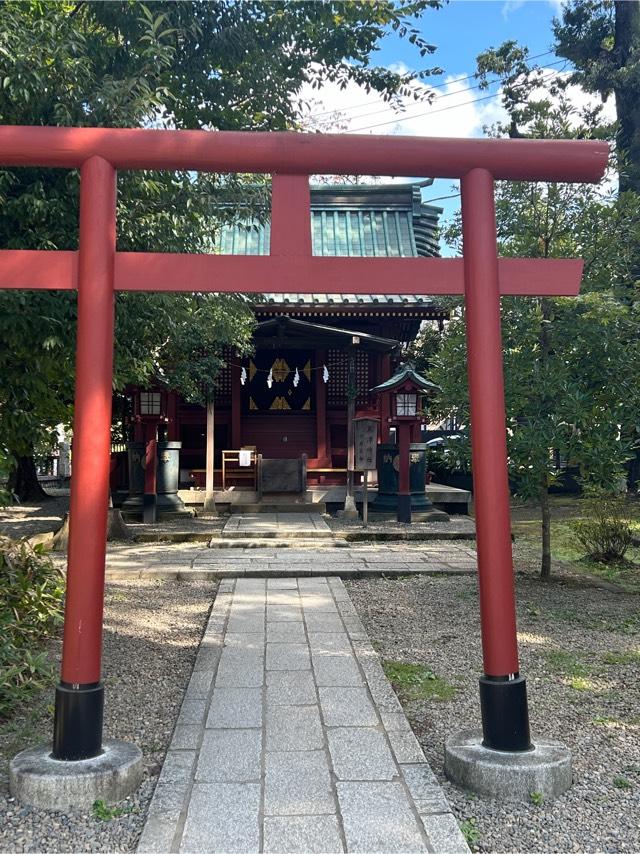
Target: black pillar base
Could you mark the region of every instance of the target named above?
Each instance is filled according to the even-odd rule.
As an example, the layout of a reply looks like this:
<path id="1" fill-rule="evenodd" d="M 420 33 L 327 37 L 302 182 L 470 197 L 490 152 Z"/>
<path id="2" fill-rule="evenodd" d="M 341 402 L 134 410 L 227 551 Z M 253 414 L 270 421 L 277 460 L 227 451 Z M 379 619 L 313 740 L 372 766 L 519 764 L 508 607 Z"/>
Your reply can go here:
<path id="1" fill-rule="evenodd" d="M 412 519 L 411 499 L 411 495 L 398 494 L 397 499 L 397 521 L 404 523 L 411 523 Z"/>
<path id="2" fill-rule="evenodd" d="M 54 722 L 53 758 L 58 760 L 73 761 L 93 758 L 102 754 L 103 707 L 104 703 L 104 687 L 99 683 L 75 686 L 61 682 L 56 688 Z"/>
<path id="3" fill-rule="evenodd" d="M 483 746 L 491 749 L 510 752 L 525 751 L 531 748 L 526 685 L 525 678 L 516 673 L 515 678 L 484 676 L 480 678 L 480 699 L 483 733 Z"/>
<path id="4" fill-rule="evenodd" d="M 148 524 L 154 524 L 157 520 L 157 495 L 154 493 L 145 493 L 143 496 L 143 523 Z"/>

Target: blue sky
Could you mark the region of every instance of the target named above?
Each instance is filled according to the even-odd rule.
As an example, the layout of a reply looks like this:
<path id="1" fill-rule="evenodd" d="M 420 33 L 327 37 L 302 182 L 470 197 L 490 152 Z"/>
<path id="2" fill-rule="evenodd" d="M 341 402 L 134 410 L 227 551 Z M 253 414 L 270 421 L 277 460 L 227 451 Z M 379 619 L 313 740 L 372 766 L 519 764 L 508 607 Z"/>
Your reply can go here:
<path id="1" fill-rule="evenodd" d="M 406 101 L 406 111 L 399 115 L 374 95 L 368 95 L 353 85 L 342 91 L 335 86 L 326 86 L 318 92 L 307 91 L 304 96 L 311 101 L 309 126 L 328 132 L 423 135 L 428 136 L 476 137 L 483 135 L 483 127 L 504 118 L 497 83 L 485 91 L 477 89 L 475 79 L 464 79 L 475 72 L 477 54 L 490 47 L 497 47 L 507 40 L 513 39 L 528 47 L 531 57 L 550 51 L 553 43 L 552 18 L 560 13 L 560 3 L 543 0 L 455 0 L 439 10 L 427 10 L 419 25 L 422 35 L 438 47 L 435 53 L 422 59 L 413 46 L 391 34 L 373 59 L 377 64 L 416 71 L 439 65 L 445 73 L 425 81 L 435 87 L 436 97 L 431 105 Z M 425 200 L 452 194 L 452 181 L 440 180 L 422 193 Z M 450 217 L 460 204 L 456 198 L 433 202 L 445 208 L 445 217 Z M 550 53 L 535 60 L 542 66 L 556 62 L 558 58 Z"/>

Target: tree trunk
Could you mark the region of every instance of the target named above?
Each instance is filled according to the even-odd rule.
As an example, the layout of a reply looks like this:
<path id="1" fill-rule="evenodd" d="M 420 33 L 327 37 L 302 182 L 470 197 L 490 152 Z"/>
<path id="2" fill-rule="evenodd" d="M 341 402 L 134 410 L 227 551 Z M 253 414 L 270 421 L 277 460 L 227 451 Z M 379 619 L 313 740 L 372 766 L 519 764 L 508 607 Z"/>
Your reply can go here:
<path id="1" fill-rule="evenodd" d="M 35 463 L 33 456 L 14 456 L 15 465 L 9 477 L 8 487 L 10 492 L 14 493 L 21 502 L 34 501 L 41 501 L 48 500 L 50 497 L 43 489 L 38 480 Z"/>
<path id="2" fill-rule="evenodd" d="M 545 581 L 549 581 L 551 577 L 551 527 L 550 529 L 551 518 L 549 496 L 547 478 L 546 473 L 541 484 L 539 500 L 541 509 L 542 554 L 541 569 L 541 579 Z"/>
<path id="3" fill-rule="evenodd" d="M 637 74 L 632 73 L 630 67 L 635 63 L 640 37 L 640 3 L 636 0 L 615 0 L 615 29 L 613 55 L 613 61 L 618 72 L 614 86 L 618 124 L 616 139 L 619 170 L 619 192 L 631 191 L 640 193 L 640 93 L 638 89 Z"/>
<path id="4" fill-rule="evenodd" d="M 133 539 L 133 535 L 121 515 L 121 511 L 110 506 L 108 511 L 107 532 L 107 541 L 112 542 L 116 541 L 124 542 L 128 542 Z M 62 524 L 59 530 L 55 533 L 52 544 L 52 550 L 62 552 L 67 551 L 69 535 L 69 513 L 65 513 Z"/>

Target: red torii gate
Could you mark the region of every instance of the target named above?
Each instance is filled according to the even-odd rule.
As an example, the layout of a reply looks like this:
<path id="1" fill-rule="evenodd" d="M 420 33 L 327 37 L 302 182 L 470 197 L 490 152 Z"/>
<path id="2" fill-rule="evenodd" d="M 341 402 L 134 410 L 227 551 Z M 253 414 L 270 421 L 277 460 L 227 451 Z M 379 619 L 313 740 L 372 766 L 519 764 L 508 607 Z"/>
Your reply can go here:
<path id="1" fill-rule="evenodd" d="M 519 673 L 512 561 L 500 320 L 500 295 L 575 296 L 579 291 L 582 261 L 498 259 L 493 180 L 596 182 L 604 175 L 608 153 L 607 143 L 586 141 L 472 140 L 399 137 L 82 128 L 12 127 L 0 127 L 0 166 L 31 166 L 81 169 L 79 251 L 0 250 L 0 288 L 78 289 L 78 310 L 74 447 L 66 602 L 61 680 L 56 692 L 53 757 L 72 761 L 98 756 L 102 749 L 103 688 L 100 682 L 111 419 L 114 291 L 285 292 L 335 292 L 465 294 L 473 464 L 484 675 L 479 679 L 484 745 L 501 751 L 527 750 L 530 742 L 525 680 Z M 119 168 L 269 173 L 273 175 L 270 256 L 230 256 L 116 252 L 116 172 Z M 325 173 L 461 178 L 464 259 L 313 257 L 311 245 L 309 175 Z"/>

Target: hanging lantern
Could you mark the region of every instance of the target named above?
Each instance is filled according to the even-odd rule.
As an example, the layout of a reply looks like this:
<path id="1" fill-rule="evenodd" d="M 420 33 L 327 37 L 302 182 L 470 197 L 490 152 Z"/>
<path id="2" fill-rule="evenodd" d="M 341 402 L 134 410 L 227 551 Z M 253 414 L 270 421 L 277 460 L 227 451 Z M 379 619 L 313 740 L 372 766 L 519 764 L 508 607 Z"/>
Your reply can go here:
<path id="1" fill-rule="evenodd" d="M 240 377 L 241 386 L 242 385 L 244 386 L 247 380 L 247 372 L 245 367 L 242 367 Z"/>
<path id="2" fill-rule="evenodd" d="M 323 365 L 323 380 L 325 384 L 328 382 L 329 378 L 329 373 L 327 368 L 325 363 L 325 365 Z"/>
<path id="3" fill-rule="evenodd" d="M 300 381 L 300 377 L 299 372 L 297 367 L 296 366 L 293 382 L 293 386 L 297 388 L 298 385 Z"/>

